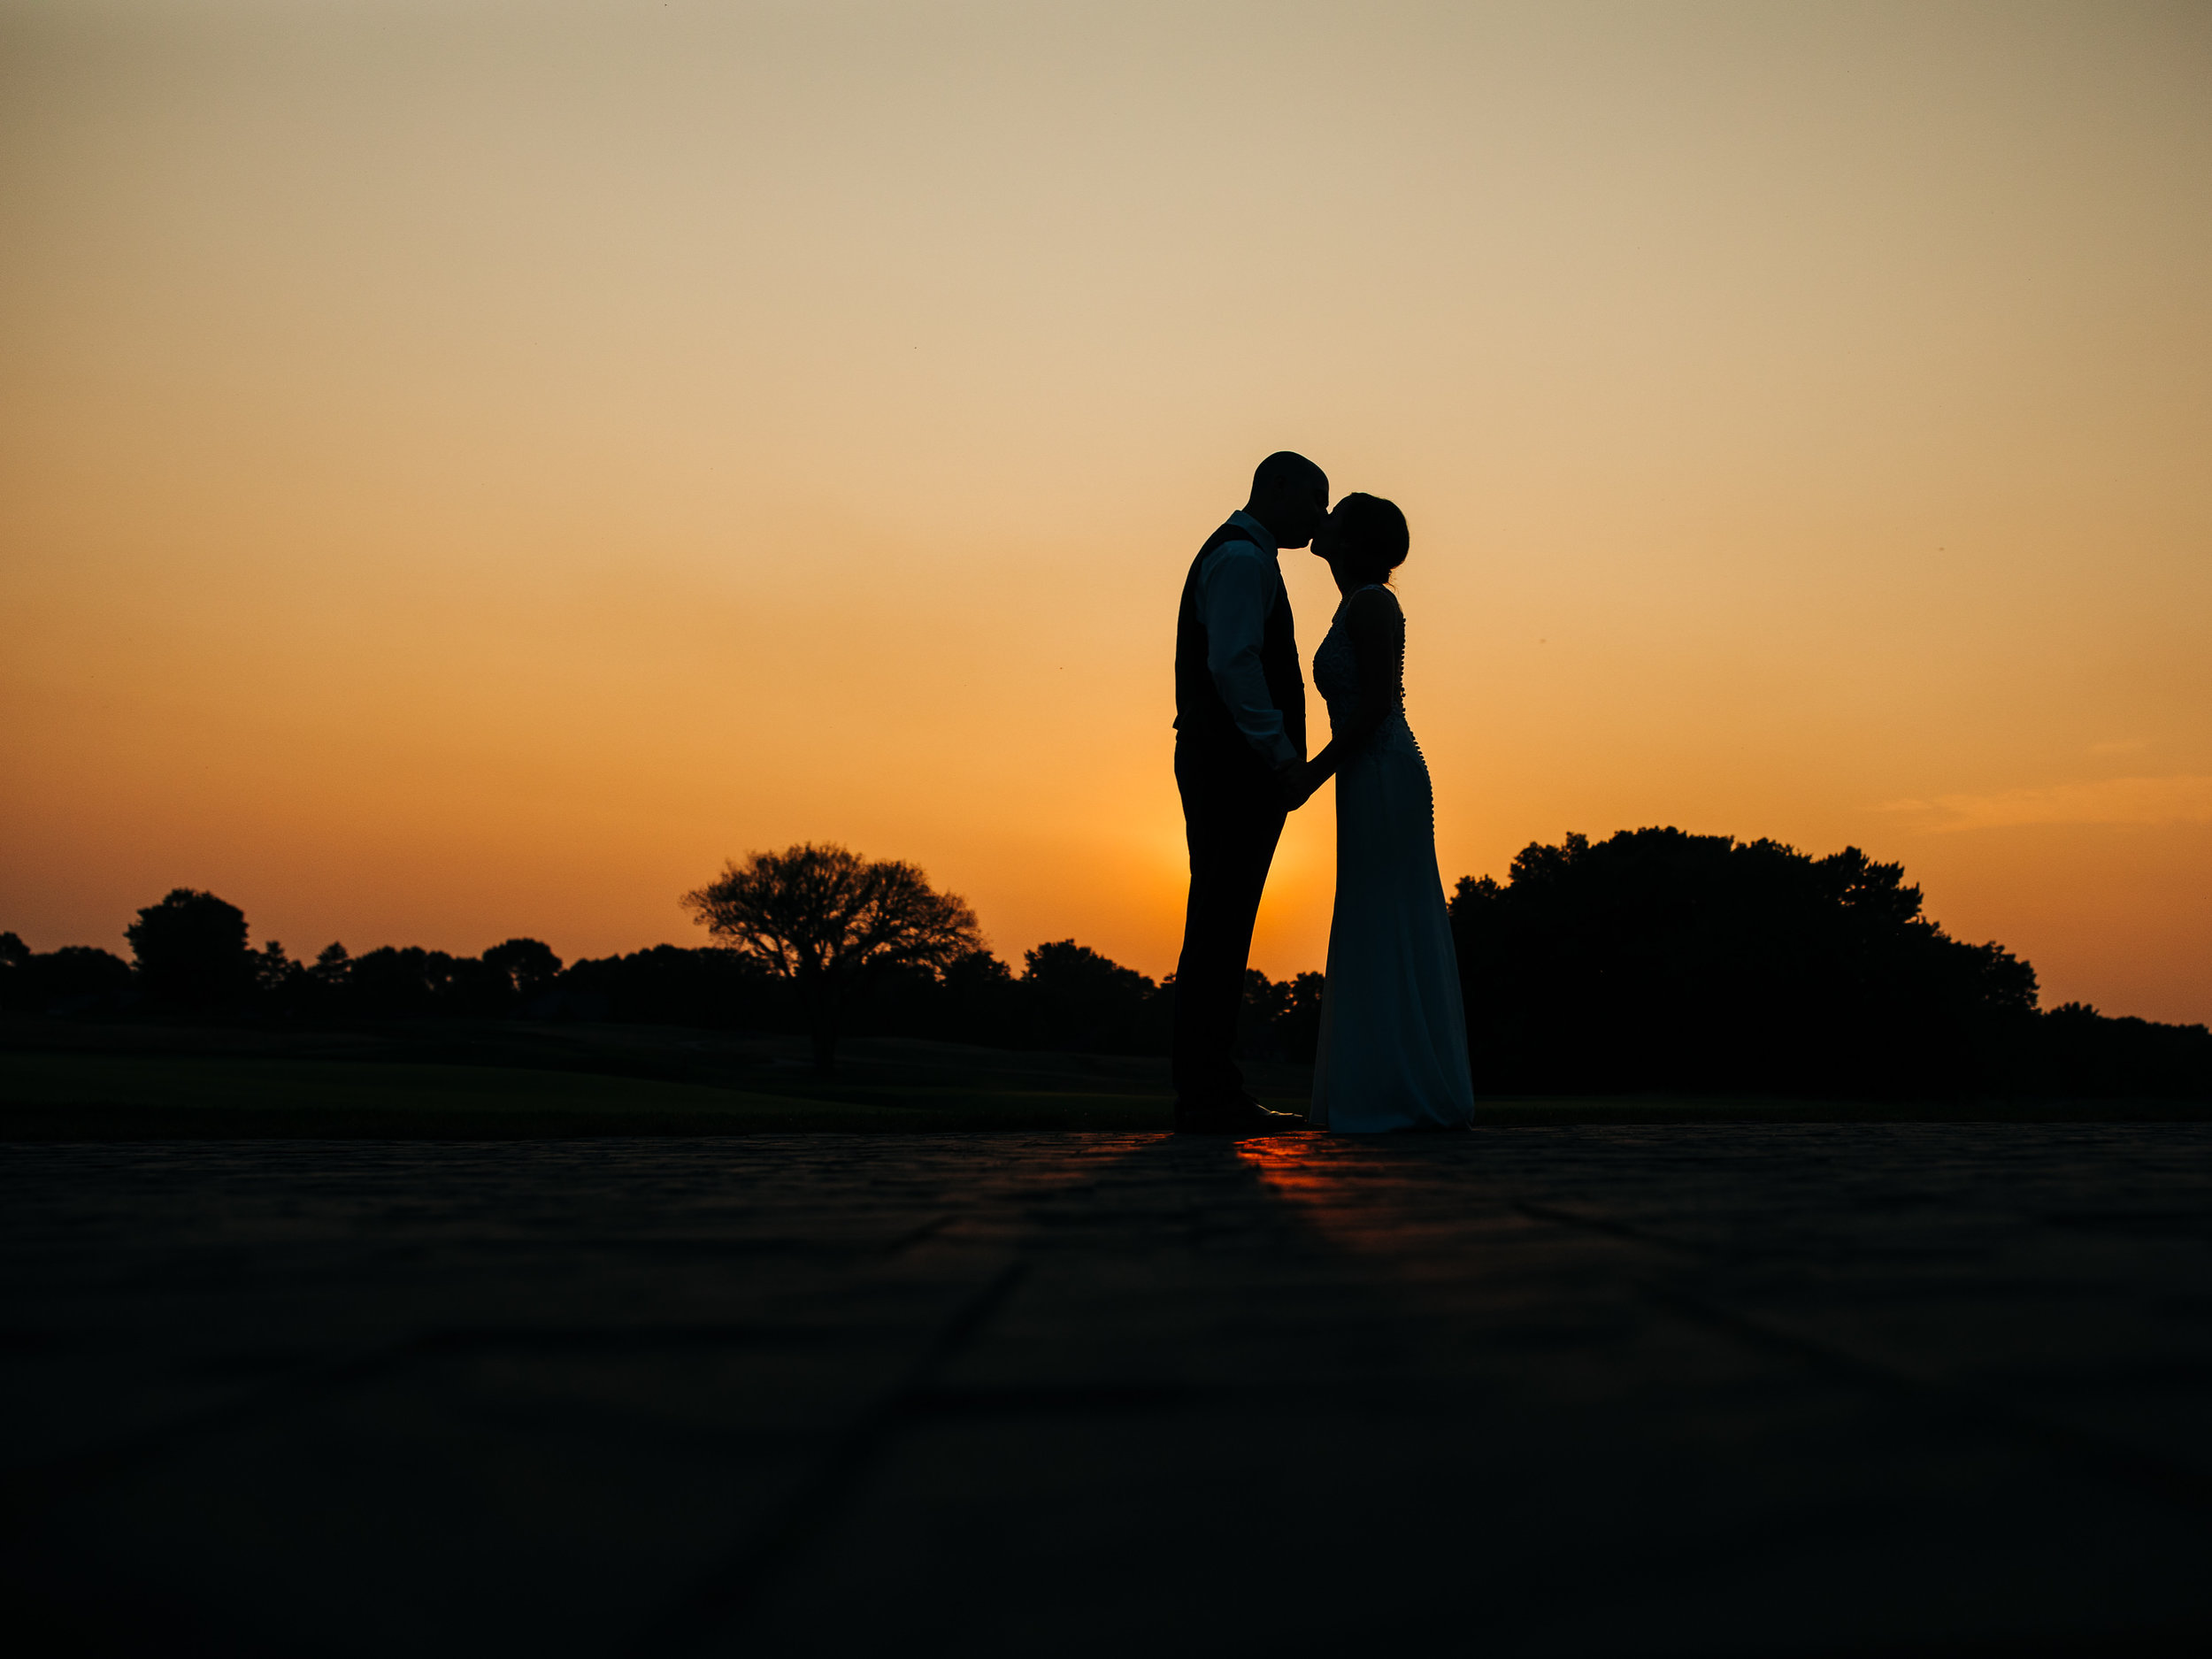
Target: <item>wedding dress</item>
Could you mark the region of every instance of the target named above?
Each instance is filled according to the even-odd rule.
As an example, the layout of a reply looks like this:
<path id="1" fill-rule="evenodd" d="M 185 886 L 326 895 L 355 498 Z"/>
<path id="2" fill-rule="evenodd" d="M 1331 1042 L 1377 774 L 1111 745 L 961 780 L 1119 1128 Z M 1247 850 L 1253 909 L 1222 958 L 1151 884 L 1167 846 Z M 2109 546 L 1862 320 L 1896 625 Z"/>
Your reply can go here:
<path id="1" fill-rule="evenodd" d="M 1461 990 L 1434 846 L 1432 794 L 1428 768 L 1400 707 L 1337 769 L 1337 882 L 1310 1114 L 1314 1125 L 1348 1133 L 1464 1127 L 1472 1115 L 1472 1096 Z M 1343 625 L 1348 595 L 1313 658 L 1313 683 L 1328 703 L 1333 726 L 1350 718 L 1360 690 L 1356 656 Z"/>

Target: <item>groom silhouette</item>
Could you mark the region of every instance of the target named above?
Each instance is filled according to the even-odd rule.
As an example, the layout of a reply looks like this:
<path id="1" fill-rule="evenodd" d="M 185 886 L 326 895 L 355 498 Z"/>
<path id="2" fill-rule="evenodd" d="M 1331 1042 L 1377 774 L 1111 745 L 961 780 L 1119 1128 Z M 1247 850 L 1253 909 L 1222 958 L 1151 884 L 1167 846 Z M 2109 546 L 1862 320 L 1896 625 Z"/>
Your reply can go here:
<path id="1" fill-rule="evenodd" d="M 1304 683 L 1277 551 L 1306 545 L 1328 516 L 1328 480 L 1320 468 L 1302 456 L 1285 450 L 1268 456 L 1256 470 L 1249 501 L 1201 546 L 1184 584 L 1179 615 L 1175 670 L 1177 703 L 1175 772 L 1186 819 L 1190 878 L 1184 941 L 1177 969 L 1172 1053 L 1178 1133 L 1245 1134 L 1304 1128 L 1304 1118 L 1264 1108 L 1248 1094 L 1232 1054 L 1254 925 L 1270 864 L 1288 810 L 1303 800 L 1306 749 Z"/>

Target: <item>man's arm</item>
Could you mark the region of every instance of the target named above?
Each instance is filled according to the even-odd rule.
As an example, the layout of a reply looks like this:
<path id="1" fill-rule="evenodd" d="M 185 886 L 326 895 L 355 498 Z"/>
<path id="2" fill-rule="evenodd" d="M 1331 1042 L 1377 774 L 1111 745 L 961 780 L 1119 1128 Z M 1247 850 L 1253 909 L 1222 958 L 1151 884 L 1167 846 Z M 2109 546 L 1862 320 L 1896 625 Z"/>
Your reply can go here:
<path id="1" fill-rule="evenodd" d="M 1287 736 L 1283 713 L 1274 703 L 1260 659 L 1267 611 L 1275 595 L 1278 579 L 1271 562 L 1232 541 L 1214 554 L 1203 575 L 1201 598 L 1208 637 L 1208 670 L 1242 735 L 1273 771 L 1294 765 L 1302 758 Z"/>

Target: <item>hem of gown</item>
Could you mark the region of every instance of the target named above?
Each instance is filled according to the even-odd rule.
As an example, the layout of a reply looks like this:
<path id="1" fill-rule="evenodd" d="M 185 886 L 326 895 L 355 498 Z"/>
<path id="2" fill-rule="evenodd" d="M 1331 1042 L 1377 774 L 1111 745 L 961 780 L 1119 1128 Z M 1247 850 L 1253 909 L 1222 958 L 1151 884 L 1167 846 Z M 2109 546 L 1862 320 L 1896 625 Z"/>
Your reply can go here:
<path id="1" fill-rule="evenodd" d="M 1386 1118 L 1362 1120 L 1358 1114 L 1352 1114 L 1353 1121 L 1345 1123 L 1333 1122 L 1327 1105 L 1317 1102 L 1308 1110 L 1307 1121 L 1311 1126 L 1335 1133 L 1379 1134 L 1403 1133 L 1459 1132 L 1471 1127 L 1472 1110 L 1471 1103 L 1463 1113 L 1455 1111 L 1448 1117 L 1431 1116 L 1409 1117 L 1394 1114 Z"/>
<path id="2" fill-rule="evenodd" d="M 1473 1126 L 1471 1122 L 1441 1123 L 1438 1121 L 1394 1125 L 1380 1127 L 1348 1128 L 1322 1125 L 1325 1132 L 1333 1134 L 1356 1136 L 1378 1136 L 1471 1133 Z"/>

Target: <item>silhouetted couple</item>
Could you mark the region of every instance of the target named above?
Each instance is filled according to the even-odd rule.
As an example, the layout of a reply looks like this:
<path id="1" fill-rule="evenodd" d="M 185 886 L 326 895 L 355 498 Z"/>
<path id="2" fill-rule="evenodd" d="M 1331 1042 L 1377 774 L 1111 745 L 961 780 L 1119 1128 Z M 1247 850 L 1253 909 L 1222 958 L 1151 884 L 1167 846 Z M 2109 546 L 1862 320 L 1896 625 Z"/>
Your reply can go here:
<path id="1" fill-rule="evenodd" d="M 1387 582 L 1409 549 L 1405 517 L 1391 502 L 1356 492 L 1330 510 L 1326 474 L 1302 455 L 1271 454 L 1256 470 L 1250 499 L 1201 547 L 1184 585 L 1178 623 L 1176 774 L 1186 818 L 1191 876 L 1184 943 L 1177 971 L 1173 1059 L 1179 1132 L 1248 1135 L 1316 1126 L 1353 1133 L 1465 1127 L 1473 1111 L 1463 1003 L 1434 848 L 1431 779 L 1403 714 L 1404 617 Z M 1248 1094 L 1232 1053 L 1253 929 L 1271 857 L 1286 818 L 1333 774 L 1337 790 L 1337 885 L 1310 1113 L 1304 1118 L 1263 1106 Z M 1332 741 L 1308 759 L 1304 685 L 1278 550 L 1308 546 L 1328 564 L 1342 598 L 1314 659 L 1314 680 L 1328 707 Z"/>

